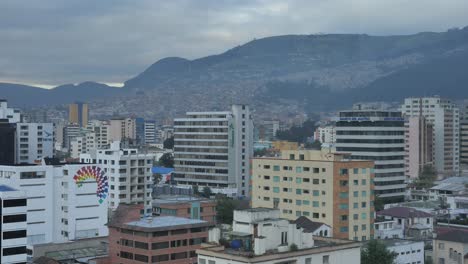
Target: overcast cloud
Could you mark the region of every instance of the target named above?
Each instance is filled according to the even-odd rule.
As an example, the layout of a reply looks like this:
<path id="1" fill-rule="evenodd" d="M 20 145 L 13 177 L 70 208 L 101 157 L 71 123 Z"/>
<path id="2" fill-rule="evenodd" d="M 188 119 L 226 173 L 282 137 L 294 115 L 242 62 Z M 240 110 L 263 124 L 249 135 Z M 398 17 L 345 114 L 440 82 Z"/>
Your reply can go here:
<path id="1" fill-rule="evenodd" d="M 468 0 L 300 0 L 288 1 L 264 0 L 107 0 L 0 0 L 0 82 L 11 82 L 46 85 L 57 85 L 65 83 L 76 83 L 90 80 L 109 83 L 120 83 L 134 76 L 159 59 L 170 56 L 177 56 L 192 59 L 221 52 L 256 38 L 286 34 L 343 33 L 364 33 L 377 35 L 408 34 L 424 31 L 444 31 L 453 27 L 463 27 L 468 25 Z"/>

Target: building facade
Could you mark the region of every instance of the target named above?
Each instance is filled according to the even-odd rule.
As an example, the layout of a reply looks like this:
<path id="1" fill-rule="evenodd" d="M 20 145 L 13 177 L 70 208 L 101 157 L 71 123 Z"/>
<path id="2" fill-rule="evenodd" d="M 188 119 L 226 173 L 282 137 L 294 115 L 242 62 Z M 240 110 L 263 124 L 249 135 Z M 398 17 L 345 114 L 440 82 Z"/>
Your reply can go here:
<path id="1" fill-rule="evenodd" d="M 19 110 L 11 108 L 8 107 L 8 103 L 6 100 L 2 99 L 0 99 L 0 119 L 6 119 L 8 120 L 7 123 L 16 123 L 21 122 L 21 114 Z"/>
<path id="2" fill-rule="evenodd" d="M 354 240 L 365 240 L 373 238 L 374 205 L 373 162 L 369 161 L 351 161 L 346 159 L 345 155 L 306 150 L 297 151 L 283 151 L 281 158 L 257 158 L 252 161 L 252 207 L 277 208 L 281 210 L 281 217 L 293 220 L 301 216 L 305 216 L 315 221 L 322 222 L 332 227 L 333 237 Z"/>
<path id="3" fill-rule="evenodd" d="M 462 120 L 460 124 L 460 162 L 466 165 L 467 163 L 468 165 L 468 120 Z"/>
<path id="4" fill-rule="evenodd" d="M 181 196 L 167 195 L 165 196 L 160 196 L 155 198 L 152 203 L 153 207 L 153 215 L 158 216 L 174 216 L 202 220 L 215 224 L 216 222 L 216 200 L 202 199 L 191 196 Z"/>
<path id="5" fill-rule="evenodd" d="M 250 159 L 253 155 L 253 125 L 249 107 L 245 105 L 233 105 L 231 111 L 219 112 L 187 112 L 186 117 L 174 119 L 174 153 L 175 181 L 181 185 L 188 185 L 209 186 L 214 192 L 237 196 L 249 196 L 249 181 Z"/>
<path id="6" fill-rule="evenodd" d="M 54 127 L 53 123 L 16 123 L 16 136 L 17 140 L 16 145 L 16 163 L 27 163 L 31 164 L 40 159 L 47 157 L 52 159 L 54 152 Z"/>
<path id="7" fill-rule="evenodd" d="M 336 152 L 351 153 L 351 159 L 356 160 L 371 160 L 375 162 L 375 192 L 376 196 L 389 200 L 403 200 L 406 186 L 405 181 L 405 161 L 404 120 L 399 111 L 369 110 L 360 110 L 360 107 L 353 110 L 340 112 L 336 124 Z"/>
<path id="8" fill-rule="evenodd" d="M 145 120 L 144 125 L 144 144 L 155 144 L 157 143 L 156 136 L 156 121 L 152 120 Z"/>
<path id="9" fill-rule="evenodd" d="M 1 232 L 0 241 L 0 259 L 2 264 L 19 264 L 27 262 L 26 246 L 27 238 L 27 223 L 26 208 L 27 202 L 25 193 L 17 190 L 6 185 L 0 185 L 0 234 Z"/>
<path id="10" fill-rule="evenodd" d="M 409 263 L 420 264 L 425 264 L 424 245 L 424 241 L 418 241 L 395 239 L 390 239 L 381 241 L 386 245 L 388 250 L 397 254 L 394 263 L 397 264 L 405 264 Z"/>
<path id="11" fill-rule="evenodd" d="M 415 117 L 422 116 L 426 118 L 429 123 L 433 125 L 433 155 L 434 165 L 439 174 L 445 176 L 455 176 L 460 174 L 460 139 L 459 135 L 460 131 L 460 115 L 458 107 L 449 100 L 438 97 L 426 97 L 422 98 L 406 98 L 401 110 L 406 117 Z"/>
<path id="12" fill-rule="evenodd" d="M 122 203 L 129 204 L 144 204 L 144 209 L 146 214 L 151 215 L 152 213 L 151 195 L 152 189 L 152 169 L 155 154 L 139 153 L 137 149 L 121 149 L 119 140 L 111 143 L 109 149 L 100 149 L 92 153 L 80 155 L 80 161 L 86 163 L 96 163 L 106 171 L 109 179 L 109 208 L 113 210 L 117 209 L 118 205 Z"/>
<path id="13" fill-rule="evenodd" d="M 458 264 L 462 263 L 464 264 L 468 263 L 468 232 L 466 229 L 446 228 L 441 228 L 437 233 L 433 241 L 433 259 L 434 263 L 441 264 Z"/>
<path id="14" fill-rule="evenodd" d="M 160 263 L 177 264 L 182 263 L 193 264 L 197 262 L 196 250 L 200 248 L 201 244 L 208 241 L 208 228 L 213 225 L 205 221 L 171 216 L 163 216 L 152 218 L 141 218 L 140 213 L 141 207 L 137 206 L 120 205 L 109 224 L 109 259 L 110 263 L 120 263 L 124 264 L 137 263 Z"/>
<path id="15" fill-rule="evenodd" d="M 10 123 L 5 119 L 0 119 L 0 165 L 10 165 L 15 164 L 16 160 L 16 128 L 15 124 Z"/>
<path id="16" fill-rule="evenodd" d="M 107 205 L 105 201 L 107 196 L 107 179 L 104 171 L 95 165 L 81 164 L 55 164 L 57 165 L 0 166 L 0 184 L 6 184 L 25 193 L 27 198 L 27 246 L 31 247 L 36 244 L 67 242 L 67 241 L 108 235 L 108 231 L 106 226 L 107 220 Z"/>
<path id="17" fill-rule="evenodd" d="M 416 116 L 414 117 L 409 117 L 405 123 L 405 172 L 407 179 L 411 179 L 413 180 L 418 178 L 422 172 L 425 166 L 433 166 L 433 129 L 432 124 L 428 122 L 424 116 Z"/>
<path id="18" fill-rule="evenodd" d="M 73 123 L 77 124 L 81 127 L 85 127 L 88 123 L 88 104 L 80 102 L 76 102 L 69 105 L 69 123 Z"/>
<path id="19" fill-rule="evenodd" d="M 317 128 L 314 134 L 314 140 L 318 141 L 323 144 L 326 144 L 331 145 L 336 143 L 336 131 L 335 126 L 321 126 Z"/>

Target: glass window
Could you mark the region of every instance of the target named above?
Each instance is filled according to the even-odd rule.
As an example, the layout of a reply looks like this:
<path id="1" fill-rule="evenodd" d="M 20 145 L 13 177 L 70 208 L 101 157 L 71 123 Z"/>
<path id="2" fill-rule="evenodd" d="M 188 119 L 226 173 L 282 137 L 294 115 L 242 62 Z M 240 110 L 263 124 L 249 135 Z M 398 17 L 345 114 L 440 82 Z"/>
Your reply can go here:
<path id="1" fill-rule="evenodd" d="M 353 208 L 355 209 L 359 208 L 359 204 L 357 203 L 353 203 Z"/>
<path id="2" fill-rule="evenodd" d="M 354 191 L 353 193 L 353 197 L 358 197 L 359 196 L 359 192 L 358 191 Z"/>
<path id="3" fill-rule="evenodd" d="M 278 176 L 273 176 L 273 182 L 280 182 L 280 177 Z"/>
<path id="4" fill-rule="evenodd" d="M 276 165 L 274 165 L 273 168 L 274 171 L 280 171 L 280 166 Z"/>
<path id="5" fill-rule="evenodd" d="M 313 201 L 313 207 L 319 207 L 319 202 L 317 201 Z"/>
<path id="6" fill-rule="evenodd" d="M 297 184 L 301 184 L 302 182 L 302 178 L 298 178 L 300 177 L 296 178 L 296 182 Z"/>
<path id="7" fill-rule="evenodd" d="M 301 173 L 302 171 L 302 167 L 296 167 L 296 173 Z"/>
<path id="8" fill-rule="evenodd" d="M 320 191 L 316 190 L 313 190 L 313 196 L 319 196 L 320 195 Z"/>
<path id="9" fill-rule="evenodd" d="M 278 187 L 273 187 L 273 192 L 275 193 L 279 193 L 280 192 L 280 188 Z"/>
<path id="10" fill-rule="evenodd" d="M 353 174 L 359 174 L 359 169 L 358 168 L 354 168 L 353 170 Z"/>
<path id="11" fill-rule="evenodd" d="M 348 227 L 346 226 L 342 226 L 344 227 L 340 227 L 340 232 L 344 233 L 347 232 L 348 232 Z"/>
<path id="12" fill-rule="evenodd" d="M 339 208 L 342 209 L 348 209 L 348 204 L 344 203 L 340 203 L 342 204 L 339 204 Z"/>
<path id="13" fill-rule="evenodd" d="M 361 195 L 362 193 L 362 197 L 367 197 L 367 191 L 362 191 Z"/>
<path id="14" fill-rule="evenodd" d="M 296 189 L 296 194 L 300 195 L 301 193 L 302 195 L 302 189 Z"/>
<path id="15" fill-rule="evenodd" d="M 304 205 L 310 205 L 310 201 L 306 200 L 303 200 L 302 203 Z"/>
<path id="16" fill-rule="evenodd" d="M 361 219 L 364 220 L 367 218 L 367 213 L 361 213 Z"/>
<path id="17" fill-rule="evenodd" d="M 340 198 L 348 198 L 349 194 L 348 192 L 340 192 L 339 195 Z"/>
<path id="18" fill-rule="evenodd" d="M 296 200 L 296 205 L 300 206 L 301 204 L 302 206 L 302 200 Z"/>
<path id="19" fill-rule="evenodd" d="M 367 173 L 367 169 L 365 168 L 362 169 L 362 174 L 366 174 Z"/>

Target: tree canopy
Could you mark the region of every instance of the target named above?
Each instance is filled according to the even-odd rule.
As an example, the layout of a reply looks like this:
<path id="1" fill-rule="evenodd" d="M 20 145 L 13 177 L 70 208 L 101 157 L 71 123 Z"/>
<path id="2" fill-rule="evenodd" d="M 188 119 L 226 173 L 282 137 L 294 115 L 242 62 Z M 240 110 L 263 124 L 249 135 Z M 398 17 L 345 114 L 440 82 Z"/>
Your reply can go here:
<path id="1" fill-rule="evenodd" d="M 173 168 L 174 166 L 174 158 L 172 154 L 170 153 L 164 153 L 159 160 L 159 165 L 164 167 Z"/>
<path id="2" fill-rule="evenodd" d="M 397 253 L 389 251 L 384 243 L 378 240 L 371 240 L 362 248 L 361 253 L 361 264 L 393 264 L 396 257 Z"/>
<path id="3" fill-rule="evenodd" d="M 434 182 L 437 178 L 437 172 L 432 165 L 425 165 L 422 170 L 418 178 L 413 183 L 416 188 L 422 188 L 426 189 L 430 188 L 434 186 Z"/>
<path id="4" fill-rule="evenodd" d="M 289 129 L 288 130 L 278 131 L 276 137 L 281 140 L 285 140 L 290 141 L 301 143 L 306 143 L 308 137 L 314 136 L 313 135 L 317 126 L 315 125 L 316 121 L 310 119 L 306 121 L 300 126 L 293 126 Z"/>

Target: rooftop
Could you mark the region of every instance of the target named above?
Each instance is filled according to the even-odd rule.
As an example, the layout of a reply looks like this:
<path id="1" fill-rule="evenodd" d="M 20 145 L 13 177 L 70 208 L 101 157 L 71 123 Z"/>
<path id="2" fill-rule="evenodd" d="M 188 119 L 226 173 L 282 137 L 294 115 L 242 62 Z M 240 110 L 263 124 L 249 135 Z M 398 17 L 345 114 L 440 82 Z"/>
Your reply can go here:
<path id="1" fill-rule="evenodd" d="M 440 181 L 439 184 L 444 184 L 448 183 L 455 184 L 468 184 L 468 176 L 464 176 L 462 177 L 453 177 L 447 178 L 443 180 Z"/>
<path id="2" fill-rule="evenodd" d="M 17 190 L 9 186 L 5 185 L 0 185 L 0 192 L 6 192 L 13 191 L 17 191 Z"/>
<path id="3" fill-rule="evenodd" d="M 411 208 L 405 207 L 395 207 L 387 209 L 377 212 L 377 215 L 386 216 L 388 216 L 400 218 L 423 217 L 432 217 L 433 215 L 428 213 Z"/>
<path id="4" fill-rule="evenodd" d="M 446 229 L 439 229 L 437 232 L 436 240 L 441 240 L 446 241 L 457 242 L 461 243 L 468 244 L 468 230 L 464 229 L 448 228 Z"/>
<path id="5" fill-rule="evenodd" d="M 297 225 L 297 227 L 302 228 L 305 230 L 303 231 L 309 233 L 313 232 L 325 224 L 321 222 L 316 222 L 312 221 L 306 217 L 304 216 L 302 216 L 298 218 L 293 222 Z"/>
<path id="6" fill-rule="evenodd" d="M 379 240 L 383 243 L 388 247 L 401 246 L 405 245 L 409 245 L 417 243 L 423 243 L 425 242 L 421 241 L 405 240 L 403 239 L 381 239 L 383 240 Z"/>
<path id="7" fill-rule="evenodd" d="M 157 228 L 170 227 L 188 225 L 204 224 L 209 222 L 201 220 L 184 218 L 180 217 L 166 216 L 163 216 L 159 217 L 155 217 L 143 218 L 137 221 L 134 221 L 126 223 L 127 226 L 133 226 L 147 228 Z"/>
<path id="8" fill-rule="evenodd" d="M 269 208 L 259 207 L 257 208 L 249 208 L 245 209 L 239 210 L 236 211 L 251 212 L 264 212 L 277 211 L 278 209 Z"/>
<path id="9" fill-rule="evenodd" d="M 196 201 L 203 202 L 208 202 L 213 201 L 205 198 L 192 196 L 184 195 L 162 195 L 155 197 L 153 200 L 153 205 L 156 204 L 164 204 L 183 203 Z"/>
<path id="10" fill-rule="evenodd" d="M 457 192 L 462 191 L 466 189 L 463 183 L 444 183 L 440 184 L 431 188 L 430 190 L 434 190 L 447 191 Z"/>

